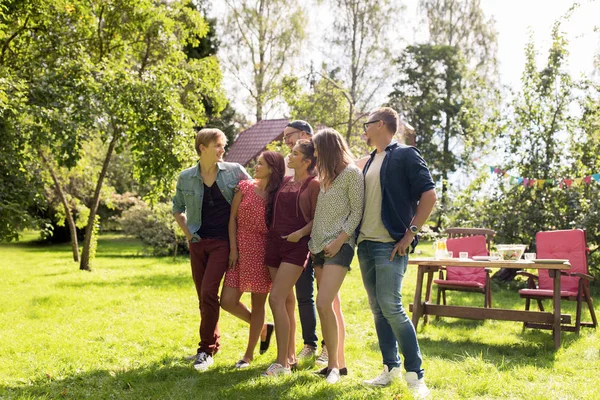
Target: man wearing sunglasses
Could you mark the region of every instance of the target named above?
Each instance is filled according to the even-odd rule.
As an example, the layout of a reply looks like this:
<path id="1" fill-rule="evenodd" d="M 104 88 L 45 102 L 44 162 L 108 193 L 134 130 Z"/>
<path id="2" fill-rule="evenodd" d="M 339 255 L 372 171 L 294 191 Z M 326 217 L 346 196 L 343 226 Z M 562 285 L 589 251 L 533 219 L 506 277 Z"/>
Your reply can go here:
<path id="1" fill-rule="evenodd" d="M 436 202 L 435 186 L 425 162 L 415 147 L 398 144 L 394 139 L 399 123 L 398 114 L 392 108 L 382 107 L 372 112 L 363 126 L 367 145 L 375 147 L 364 168 L 365 184 L 365 209 L 358 236 L 358 255 L 363 281 L 373 315 L 385 371 L 373 379 L 364 382 L 370 386 L 386 386 L 400 376 L 400 364 L 399 347 L 404 359 L 405 379 L 414 398 L 424 398 L 430 394 L 423 377 L 422 358 L 414 328 L 403 307 L 401 291 L 403 278 L 407 269 L 409 248 L 414 249 L 418 242 L 417 233 L 428 218 Z"/>

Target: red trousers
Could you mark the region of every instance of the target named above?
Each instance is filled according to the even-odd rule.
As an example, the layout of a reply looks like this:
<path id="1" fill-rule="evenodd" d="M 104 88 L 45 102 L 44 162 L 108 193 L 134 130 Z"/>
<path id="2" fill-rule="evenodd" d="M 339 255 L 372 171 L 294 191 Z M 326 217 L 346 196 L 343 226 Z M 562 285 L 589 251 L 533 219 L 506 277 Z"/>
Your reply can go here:
<path id="1" fill-rule="evenodd" d="M 199 301 L 199 307 L 201 319 L 199 331 L 200 339 L 198 352 L 205 352 L 211 356 L 218 352 L 220 335 L 218 325 L 220 311 L 219 292 L 221 281 L 228 267 L 229 249 L 229 240 L 204 239 L 190 244 L 190 253 L 192 274 Z"/>

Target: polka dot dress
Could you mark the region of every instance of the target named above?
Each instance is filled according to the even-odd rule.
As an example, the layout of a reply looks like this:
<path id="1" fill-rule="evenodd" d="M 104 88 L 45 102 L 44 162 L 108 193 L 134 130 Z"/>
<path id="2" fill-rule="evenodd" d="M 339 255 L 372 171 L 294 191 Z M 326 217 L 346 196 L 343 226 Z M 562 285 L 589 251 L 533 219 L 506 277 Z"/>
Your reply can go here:
<path id="1" fill-rule="evenodd" d="M 240 181 L 239 186 L 243 197 L 238 209 L 237 226 L 238 261 L 233 270 L 228 270 L 225 276 L 224 286 L 233 287 L 242 292 L 261 293 L 268 293 L 271 288 L 271 281 L 268 269 L 264 264 L 266 244 L 268 230 L 265 223 L 265 200 L 256 193 L 253 181 Z"/>

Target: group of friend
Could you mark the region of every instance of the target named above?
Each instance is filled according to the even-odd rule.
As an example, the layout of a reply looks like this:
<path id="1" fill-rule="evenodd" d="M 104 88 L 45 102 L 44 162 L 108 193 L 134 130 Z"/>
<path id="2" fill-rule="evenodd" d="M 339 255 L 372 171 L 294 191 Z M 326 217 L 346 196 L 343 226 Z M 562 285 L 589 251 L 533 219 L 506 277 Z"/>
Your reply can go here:
<path id="1" fill-rule="evenodd" d="M 408 252 L 418 244 L 418 232 L 429 216 L 436 201 L 435 186 L 425 162 L 417 148 L 400 144 L 394 138 L 401 122 L 395 110 L 384 106 L 371 112 L 364 126 L 364 139 L 375 149 L 364 161 L 354 161 L 343 136 L 333 129 L 323 129 L 316 133 L 306 121 L 291 121 L 283 131 L 284 142 L 292 149 L 287 158 L 274 151 L 265 151 L 258 157 L 252 179 L 241 165 L 222 161 L 226 143 L 226 136 L 218 129 L 203 129 L 196 134 L 195 149 L 199 157 L 198 164 L 182 172 L 178 179 L 173 204 L 174 217 L 189 240 L 192 275 L 199 300 L 200 316 L 200 340 L 193 366 L 201 372 L 210 368 L 220 347 L 218 321 L 221 307 L 250 325 L 246 352 L 234 367 L 243 368 L 250 366 L 260 339 L 260 354 L 266 351 L 274 331 L 277 345 L 277 359 L 262 375 L 271 376 L 290 374 L 300 358 L 316 356 L 317 346 L 314 276 L 317 281 L 316 309 L 320 320 L 323 340 L 321 354 L 315 362 L 327 365 L 317 372 L 333 385 L 348 373 L 344 354 L 345 326 L 339 291 L 353 259 L 356 246 L 363 281 L 374 320 L 384 366 L 382 373 L 364 383 L 375 386 L 386 386 L 401 375 L 399 350 L 403 355 L 406 381 L 413 394 L 423 397 L 428 395 L 416 332 L 402 305 L 401 286 L 408 263 Z M 304 347 L 296 356 L 296 297 L 298 304 Z M 274 325 L 265 323 L 267 297 L 273 314 Z M 251 292 L 250 308 L 240 301 L 243 292 Z M 220 298 L 218 290 L 225 276 Z"/>

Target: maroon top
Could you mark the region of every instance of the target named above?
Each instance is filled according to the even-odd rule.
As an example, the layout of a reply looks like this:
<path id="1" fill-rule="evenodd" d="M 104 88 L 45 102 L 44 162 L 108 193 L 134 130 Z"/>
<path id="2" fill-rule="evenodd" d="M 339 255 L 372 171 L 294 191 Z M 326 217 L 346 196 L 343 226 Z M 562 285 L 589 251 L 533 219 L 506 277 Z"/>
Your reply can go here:
<path id="1" fill-rule="evenodd" d="M 312 175 L 302 182 L 296 182 L 290 177 L 285 177 L 283 182 L 275 197 L 273 209 L 274 209 L 273 220 L 270 229 L 279 235 L 287 235 L 304 227 L 310 221 L 314 218 L 314 214 L 316 207 L 316 203 L 320 188 L 319 182 Z"/>

